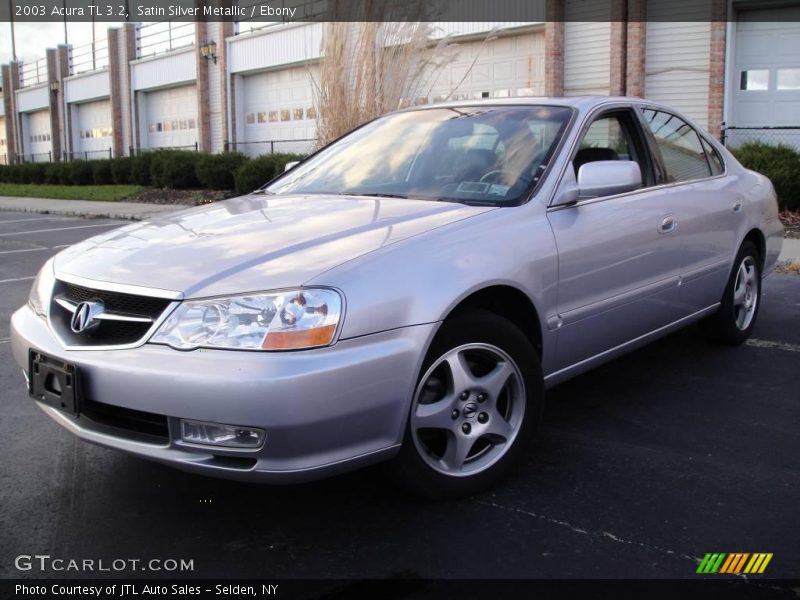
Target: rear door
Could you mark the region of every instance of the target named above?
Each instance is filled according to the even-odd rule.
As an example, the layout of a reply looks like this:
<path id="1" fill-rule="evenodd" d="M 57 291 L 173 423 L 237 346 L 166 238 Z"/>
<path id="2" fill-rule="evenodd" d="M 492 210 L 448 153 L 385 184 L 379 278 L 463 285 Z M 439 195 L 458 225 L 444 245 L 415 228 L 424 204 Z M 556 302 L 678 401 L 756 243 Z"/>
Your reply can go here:
<path id="1" fill-rule="evenodd" d="M 678 115 L 660 108 L 644 108 L 641 112 L 663 166 L 666 180 L 661 192 L 675 218 L 675 236 L 682 249 L 680 276 L 682 312 L 688 315 L 706 308 L 720 301 L 730 270 L 740 230 L 744 225 L 744 198 L 740 193 L 737 179 L 724 175 L 724 165 L 720 156 L 708 139 Z"/>
<path id="2" fill-rule="evenodd" d="M 576 182 L 576 172 L 581 164 L 593 160 L 633 160 L 639 163 L 643 176 L 642 188 L 629 193 L 580 201 L 575 205 L 550 208 L 548 216 L 556 241 L 559 257 L 558 314 L 549 324 L 558 328 L 558 368 L 570 366 L 616 347 L 677 320 L 681 315 L 678 298 L 678 286 L 681 250 L 671 223 L 673 209 L 655 184 L 659 183 L 638 117 L 630 107 L 607 109 L 595 116 L 582 135 L 580 145 L 573 150 L 572 163 L 562 179 L 561 186 Z"/>

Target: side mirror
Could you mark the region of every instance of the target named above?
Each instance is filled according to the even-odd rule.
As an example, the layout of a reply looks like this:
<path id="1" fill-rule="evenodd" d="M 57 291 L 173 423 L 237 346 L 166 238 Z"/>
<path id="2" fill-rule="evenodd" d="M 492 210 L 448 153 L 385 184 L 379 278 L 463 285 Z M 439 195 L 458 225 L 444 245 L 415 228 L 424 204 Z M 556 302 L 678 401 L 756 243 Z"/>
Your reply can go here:
<path id="1" fill-rule="evenodd" d="M 581 199 L 588 198 L 609 196 L 623 193 L 639 189 L 642 184 L 642 176 L 638 162 L 632 161 L 610 160 L 612 161 L 592 161 L 581 166 L 578 172 L 577 183 Z"/>
<path id="2" fill-rule="evenodd" d="M 284 172 L 286 172 L 290 170 L 299 164 L 300 161 L 293 161 L 286 163 L 286 164 L 284 168 Z"/>

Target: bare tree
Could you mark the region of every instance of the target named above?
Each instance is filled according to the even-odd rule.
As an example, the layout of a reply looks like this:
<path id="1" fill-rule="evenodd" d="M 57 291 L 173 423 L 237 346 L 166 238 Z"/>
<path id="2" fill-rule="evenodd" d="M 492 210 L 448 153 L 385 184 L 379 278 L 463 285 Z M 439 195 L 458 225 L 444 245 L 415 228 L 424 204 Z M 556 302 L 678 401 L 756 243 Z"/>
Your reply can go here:
<path id="1" fill-rule="evenodd" d="M 344 15 L 341 0 L 331 0 L 332 12 L 325 26 L 318 79 L 314 81 L 314 98 L 317 109 L 317 126 L 318 144 L 323 145 L 362 124 L 383 114 L 426 99 L 443 70 L 455 57 L 456 47 L 446 38 L 434 39 L 434 27 L 428 14 L 430 3 L 420 0 L 410 0 L 402 4 L 401 20 L 379 22 L 397 3 L 392 0 L 367 0 L 358 4 L 363 13 L 358 15 L 359 22 L 353 21 L 353 15 Z"/>

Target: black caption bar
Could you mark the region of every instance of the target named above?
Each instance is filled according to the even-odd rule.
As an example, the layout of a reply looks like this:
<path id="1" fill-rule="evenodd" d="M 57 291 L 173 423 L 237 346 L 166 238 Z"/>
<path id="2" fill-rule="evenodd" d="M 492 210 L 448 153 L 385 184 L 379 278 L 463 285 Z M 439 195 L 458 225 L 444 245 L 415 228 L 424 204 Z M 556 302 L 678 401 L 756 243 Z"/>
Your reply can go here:
<path id="1" fill-rule="evenodd" d="M 733 20 L 732 15 L 724 15 L 725 2 L 718 0 L 673 0 L 668 10 L 647 15 L 645 11 L 627 14 L 627 4 L 623 2 L 620 10 L 592 11 L 591 15 L 573 14 L 567 8 L 564 0 L 249 0 L 0 0 L 0 21 L 39 22 L 68 20 L 106 22 L 131 21 L 250 21 L 277 22 L 304 21 L 308 22 L 347 21 L 355 22 L 412 21 L 534 22 L 575 20 L 579 21 L 594 20 L 599 22 L 620 21 L 692 21 Z M 735 15 L 738 21 L 770 19 L 768 11 L 741 10 Z M 758 2 L 747 2 L 747 9 L 758 8 Z M 782 6 L 795 4 L 800 8 L 800 2 L 782 2 Z"/>
<path id="2" fill-rule="evenodd" d="M 630 580 L 564 581 L 542 580 L 427 580 L 411 578 L 376 580 L 219 580 L 116 580 L 112 579 L 32 580 L 0 580 L 0 595 L 4 600 L 30 598 L 49 600 L 110 599 L 122 598 L 142 600 L 147 598 L 202 599 L 216 598 L 301 599 L 339 600 L 361 598 L 388 600 L 403 599 L 456 599 L 460 600 L 498 598 L 505 600 L 528 599 L 536 597 L 557 598 L 597 598 L 667 600 L 695 598 L 760 599 L 796 599 L 795 591 L 800 580 L 787 580 L 695 579 L 663 581 L 653 580 Z"/>

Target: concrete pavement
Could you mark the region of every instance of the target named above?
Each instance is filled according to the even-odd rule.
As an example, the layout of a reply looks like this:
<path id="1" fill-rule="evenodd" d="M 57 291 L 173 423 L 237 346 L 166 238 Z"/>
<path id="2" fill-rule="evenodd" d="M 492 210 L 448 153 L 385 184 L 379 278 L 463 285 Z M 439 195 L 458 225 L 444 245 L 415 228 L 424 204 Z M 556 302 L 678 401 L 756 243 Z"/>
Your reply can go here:
<path id="1" fill-rule="evenodd" d="M 0 211 L 16 211 L 96 218 L 100 217 L 130 220 L 144 220 L 157 215 L 175 211 L 187 207 L 183 205 L 169 205 L 129 202 L 112 202 L 16 197 L 0 196 Z"/>
<path id="2" fill-rule="evenodd" d="M 786 261 L 795 262 L 800 262 L 800 239 L 785 238 L 783 242 L 782 250 L 778 260 L 782 262 Z"/>

